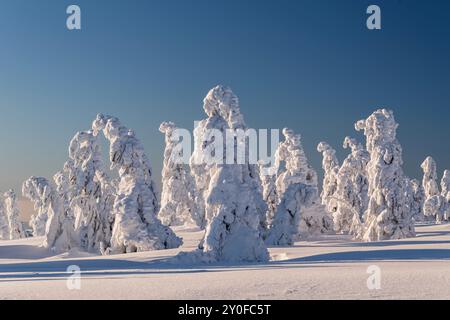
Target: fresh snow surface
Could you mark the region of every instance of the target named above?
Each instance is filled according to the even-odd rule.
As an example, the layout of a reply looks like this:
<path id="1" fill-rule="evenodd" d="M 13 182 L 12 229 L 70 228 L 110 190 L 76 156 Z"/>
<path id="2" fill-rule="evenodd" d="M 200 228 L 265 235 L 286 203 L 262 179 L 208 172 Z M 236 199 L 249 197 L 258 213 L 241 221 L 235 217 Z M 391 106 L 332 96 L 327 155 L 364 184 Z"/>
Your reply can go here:
<path id="1" fill-rule="evenodd" d="M 75 251 L 58 255 L 39 247 L 44 238 L 31 238 L 16 240 L 0 241 L 0 299 L 296 299 L 450 299 L 450 225 L 417 225 L 417 238 L 367 243 L 356 242 L 343 235 L 324 236 L 309 242 L 297 242 L 291 247 L 270 248 L 271 262 L 246 264 L 223 264 L 183 265 L 175 256 L 181 251 L 194 251 L 204 232 L 191 229 L 174 228 L 175 232 L 185 240 L 183 246 L 177 249 L 143 252 L 110 256 L 101 256 Z M 68 274 L 65 270 L 72 265 L 78 265 L 82 270 L 80 290 L 68 290 L 66 285 Z M 377 265 L 381 271 L 381 290 L 371 290 L 367 289 L 368 266 Z"/>

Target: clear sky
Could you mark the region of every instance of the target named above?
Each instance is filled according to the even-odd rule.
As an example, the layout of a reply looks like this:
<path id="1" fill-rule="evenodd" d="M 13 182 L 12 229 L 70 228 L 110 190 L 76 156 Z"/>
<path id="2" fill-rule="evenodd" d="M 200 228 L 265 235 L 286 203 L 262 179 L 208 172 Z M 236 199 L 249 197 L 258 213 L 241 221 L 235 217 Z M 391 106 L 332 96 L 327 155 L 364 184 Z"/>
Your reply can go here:
<path id="1" fill-rule="evenodd" d="M 450 165 L 450 40 L 450 1 L 311 0 L 271 1 L 249 0 L 165 0 L 157 1 L 71 0 L 0 0 L 0 189 L 19 188 L 23 180 L 32 175 L 52 176 L 66 161 L 68 143 L 76 131 L 89 129 L 91 121 L 100 112 L 117 116 L 140 137 L 151 160 L 158 180 L 162 161 L 163 137 L 157 128 L 162 121 L 171 120 L 185 128 L 193 128 L 193 121 L 204 118 L 201 101 L 209 89 L 218 83 L 231 86 L 240 99 L 242 111 L 249 125 L 256 128 L 292 128 L 303 135 L 306 152 L 314 167 L 320 171 L 321 156 L 314 150 L 319 141 L 325 140 L 336 147 L 341 161 L 347 153 L 341 147 L 345 135 L 363 138 L 353 130 L 353 123 L 379 107 L 393 108 L 399 124 L 399 138 L 404 150 L 405 172 L 412 177 L 421 177 L 419 165 L 428 154 L 438 161 L 439 172 Z M 66 30 L 66 6 L 77 3 L 82 9 L 82 31 Z M 366 7 L 375 3 L 382 8 L 382 31 L 369 31 L 366 27 Z"/>

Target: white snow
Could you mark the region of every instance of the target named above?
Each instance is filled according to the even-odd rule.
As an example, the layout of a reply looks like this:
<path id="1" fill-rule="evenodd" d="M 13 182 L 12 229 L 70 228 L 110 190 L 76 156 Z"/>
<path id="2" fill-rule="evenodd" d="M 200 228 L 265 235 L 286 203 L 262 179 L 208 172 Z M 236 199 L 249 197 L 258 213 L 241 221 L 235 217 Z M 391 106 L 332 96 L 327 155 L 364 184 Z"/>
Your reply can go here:
<path id="1" fill-rule="evenodd" d="M 96 256 L 75 251 L 56 256 L 51 252 L 39 247 L 43 238 L 32 238 L 9 241 L 0 241 L 0 299 L 295 299 L 450 299 L 450 225 L 417 226 L 417 238 L 367 243 L 351 241 L 347 236 L 328 236 L 309 242 L 297 242 L 291 247 L 269 248 L 272 262 L 244 264 L 229 263 L 205 265 L 175 265 L 172 260 L 178 252 L 194 250 L 203 233 L 199 231 L 174 229 L 184 240 L 183 248 L 108 256 Z M 81 290 L 68 290 L 66 283 L 69 274 L 65 272 L 69 265 L 78 265 L 81 269 Z M 369 290 L 366 285 L 368 277 L 367 268 L 374 265 L 381 269 L 381 290 Z"/>

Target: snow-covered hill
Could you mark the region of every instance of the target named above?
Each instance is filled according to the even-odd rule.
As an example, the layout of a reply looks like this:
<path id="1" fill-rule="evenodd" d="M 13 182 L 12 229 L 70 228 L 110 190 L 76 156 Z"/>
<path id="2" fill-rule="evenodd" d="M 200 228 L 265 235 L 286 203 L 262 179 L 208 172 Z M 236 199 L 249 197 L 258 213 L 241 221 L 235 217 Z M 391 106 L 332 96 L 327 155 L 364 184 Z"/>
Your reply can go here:
<path id="1" fill-rule="evenodd" d="M 445 225 L 417 226 L 418 237 L 410 239 L 368 243 L 354 242 L 343 236 L 329 236 L 309 242 L 299 242 L 291 247 L 270 248 L 271 262 L 259 264 L 195 265 L 180 264 L 174 257 L 178 252 L 193 250 L 202 236 L 202 232 L 177 229 L 176 233 L 184 238 L 184 246 L 178 249 L 109 256 L 97 256 L 76 252 L 56 256 L 39 246 L 43 238 L 32 238 L 10 241 L 0 241 L 0 299 L 216 299 L 395 299 L 400 298 L 421 299 L 450 299 L 450 225 Z M 65 271 L 69 265 L 79 265 L 81 273 L 81 290 L 69 290 L 66 285 L 69 274 Z M 368 266 L 379 266 L 381 273 L 381 290 L 368 290 L 367 280 L 371 275 L 367 273 Z"/>

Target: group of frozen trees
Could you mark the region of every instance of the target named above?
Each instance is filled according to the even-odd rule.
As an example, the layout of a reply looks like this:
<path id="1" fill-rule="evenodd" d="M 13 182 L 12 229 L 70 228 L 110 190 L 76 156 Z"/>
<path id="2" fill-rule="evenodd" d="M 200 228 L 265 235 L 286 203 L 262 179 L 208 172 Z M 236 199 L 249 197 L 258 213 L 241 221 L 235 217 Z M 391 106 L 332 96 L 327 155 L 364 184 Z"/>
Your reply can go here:
<path id="1" fill-rule="evenodd" d="M 346 137 L 344 141 L 344 148 L 350 147 L 351 152 L 340 167 L 335 156 L 335 152 L 327 143 L 320 143 L 317 150 L 323 153 L 324 185 L 322 195 L 322 201 L 332 213 L 336 232 L 350 234 L 359 239 L 366 241 L 376 241 L 390 239 L 399 239 L 415 236 L 414 219 L 420 212 L 421 202 L 420 189 L 416 182 L 405 176 L 402 169 L 402 149 L 396 137 L 396 130 L 398 126 L 391 111 L 384 109 L 376 110 L 368 119 L 358 121 L 355 125 L 357 131 L 363 130 L 366 140 L 366 147 L 362 146 L 354 139 Z"/>
<path id="2" fill-rule="evenodd" d="M 185 138 L 173 122 L 163 122 L 158 130 L 165 135 L 165 146 L 162 179 L 162 194 L 159 202 L 153 181 L 151 167 L 142 145 L 133 131 L 122 125 L 117 118 L 99 114 L 93 122 L 90 130 L 78 132 L 70 142 L 68 159 L 61 170 L 53 176 L 53 182 L 41 177 L 32 177 L 23 183 L 23 195 L 34 203 L 35 212 L 30 221 L 34 236 L 44 236 L 43 246 L 60 252 L 76 249 L 105 254 L 114 254 L 166 249 L 179 247 L 183 242 L 170 227 L 193 226 L 205 231 L 197 250 L 188 257 L 204 261 L 265 261 L 269 259 L 268 246 L 292 245 L 296 241 L 335 231 L 351 235 L 366 242 L 415 236 L 414 221 L 432 215 L 438 222 L 449 218 L 450 171 L 445 171 L 440 190 L 437 184 L 436 165 L 430 157 L 423 163 L 424 176 L 422 184 L 405 176 L 402 169 L 402 149 L 396 137 L 397 124 L 391 111 L 384 109 L 377 110 L 369 117 L 356 123 L 355 128 L 365 134 L 366 146 L 347 136 L 342 146 L 351 151 L 340 165 L 335 150 L 326 142 L 319 143 L 317 150 L 323 154 L 322 166 L 324 171 L 323 189 L 319 195 L 318 174 L 309 164 L 302 145 L 301 136 L 288 128 L 283 129 L 284 140 L 276 148 L 274 165 L 269 170 L 264 166 L 250 161 L 250 139 L 237 97 L 228 87 L 218 86 L 209 91 L 202 104 L 207 118 L 197 123 L 194 133 L 194 149 L 188 161 L 179 143 Z M 0 238 L 16 239 L 22 236 L 14 192 L 7 192 L 0 202 Z M 105 169 L 99 140 L 102 135 L 109 144 L 110 170 Z"/>
<path id="3" fill-rule="evenodd" d="M 0 195 L 0 240 L 13 240 L 23 238 L 25 237 L 25 232 L 23 228 L 22 224 L 19 219 L 19 209 L 17 203 L 17 198 L 15 193 L 13 190 L 9 190 L 2 195 Z"/>
<path id="4" fill-rule="evenodd" d="M 420 216 L 425 221 L 433 219 L 438 223 L 450 220 L 450 170 L 445 170 L 441 179 L 440 190 L 437 181 L 438 177 L 437 172 L 437 166 L 435 160 L 431 157 L 427 157 L 421 166 L 424 173 L 422 183 L 421 195 L 422 194 L 421 198 L 423 205 L 423 209 Z"/>

